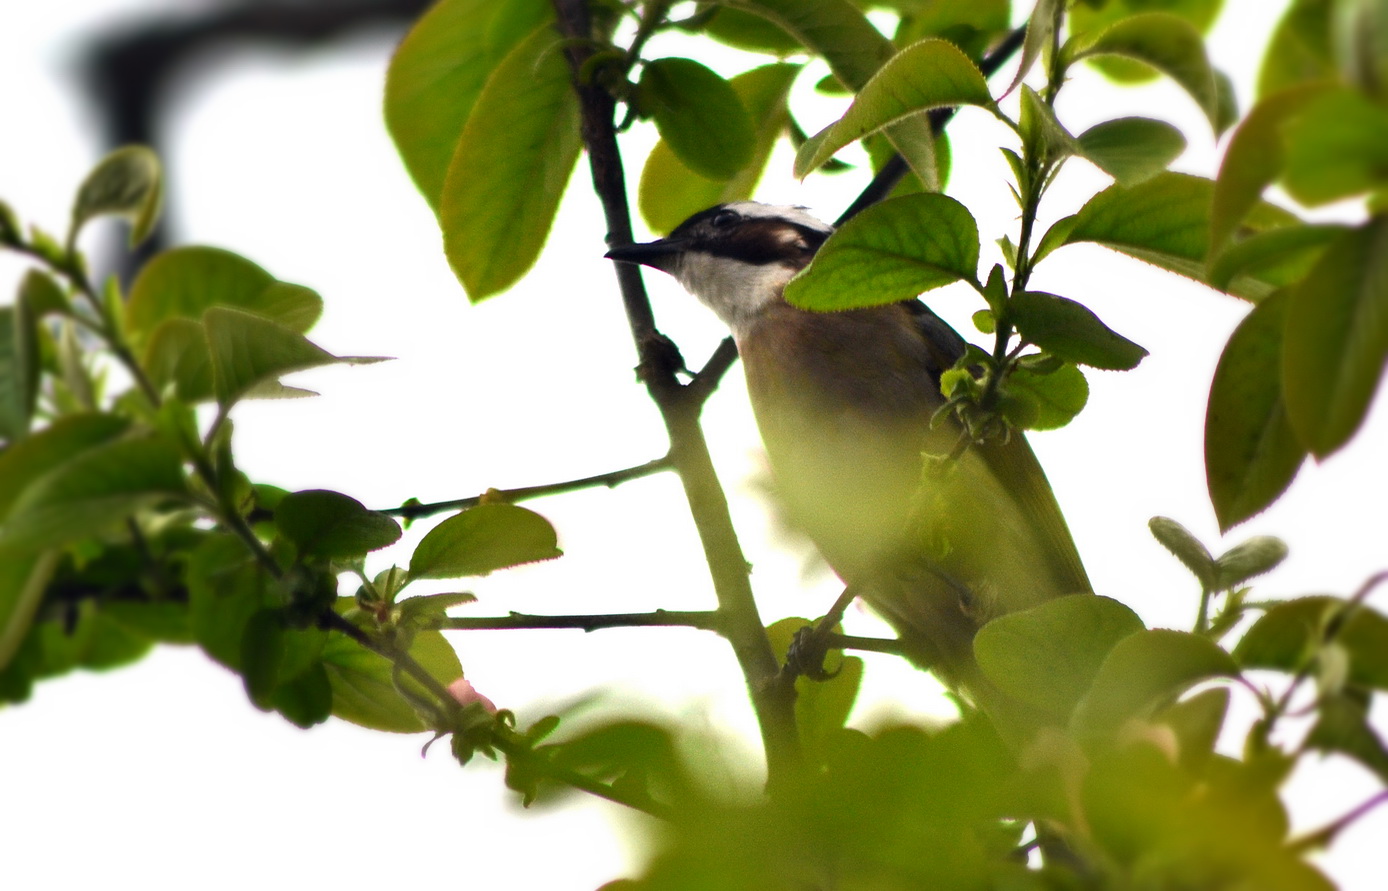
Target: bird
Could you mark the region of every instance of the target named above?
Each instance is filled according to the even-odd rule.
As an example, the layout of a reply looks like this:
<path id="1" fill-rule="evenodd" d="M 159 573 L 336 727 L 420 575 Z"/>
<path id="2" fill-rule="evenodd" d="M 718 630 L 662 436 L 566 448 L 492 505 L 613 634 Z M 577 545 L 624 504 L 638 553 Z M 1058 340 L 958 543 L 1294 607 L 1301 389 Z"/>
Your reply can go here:
<path id="1" fill-rule="evenodd" d="M 1090 582 L 1045 473 L 1021 433 L 959 445 L 965 430 L 943 407 L 939 378 L 965 354 L 965 339 L 918 299 L 834 312 L 813 312 L 785 302 L 786 283 L 809 264 L 834 229 L 801 207 L 736 201 L 697 212 L 659 240 L 611 248 L 605 256 L 619 262 L 642 264 L 668 273 L 727 324 L 738 349 L 755 418 L 768 459 L 775 495 L 790 522 L 806 534 L 839 577 L 896 630 L 904 656 L 954 687 L 977 690 L 986 685 L 973 658 L 972 641 L 979 627 L 995 618 L 1069 594 L 1091 593 Z"/>

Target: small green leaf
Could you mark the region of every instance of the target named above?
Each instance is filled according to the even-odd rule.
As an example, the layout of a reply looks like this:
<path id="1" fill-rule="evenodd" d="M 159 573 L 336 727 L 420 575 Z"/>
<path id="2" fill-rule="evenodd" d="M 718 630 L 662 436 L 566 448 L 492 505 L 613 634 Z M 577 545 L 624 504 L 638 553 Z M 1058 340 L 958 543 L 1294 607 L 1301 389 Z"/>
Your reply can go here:
<path id="1" fill-rule="evenodd" d="M 964 205 L 939 193 L 924 193 L 892 199 L 872 206 L 843 225 L 823 244 L 810 266 L 791 281 L 785 289 L 786 299 L 795 306 L 822 311 L 881 305 L 915 297 L 922 292 L 958 280 L 975 282 L 979 255 L 978 226 Z"/>
<path id="2" fill-rule="evenodd" d="M 1074 54 L 1076 59 L 1108 55 L 1115 55 L 1147 64 L 1169 76 L 1188 92 L 1205 113 L 1216 133 L 1221 123 L 1221 107 L 1216 79 L 1199 32 L 1191 23 L 1180 17 L 1162 12 L 1150 12 L 1125 17 L 1096 35 L 1085 38 Z"/>
<path id="3" fill-rule="evenodd" d="M 1054 110 L 1029 86 L 1022 85 L 1018 126 L 1027 155 L 1037 159 L 1044 165 L 1053 164 L 1079 152 L 1079 146 L 1075 139 L 1056 118 Z"/>
<path id="4" fill-rule="evenodd" d="M 738 49 L 780 56 L 786 56 L 802 51 L 801 45 L 786 31 L 767 20 L 751 13 L 723 6 L 717 8 L 703 26 L 702 33 L 720 42 Z"/>
<path id="5" fill-rule="evenodd" d="M 643 111 L 651 115 L 662 138 L 684 164 L 697 173 L 710 179 L 724 181 L 730 179 L 752 161 L 755 144 L 755 134 L 752 121 L 736 92 L 723 78 L 705 66 L 690 59 L 673 57 L 653 60 L 645 64 L 639 84 L 639 104 Z"/>
<path id="6" fill-rule="evenodd" d="M 1380 782 L 1388 783 L 1388 749 L 1370 722 L 1367 704 L 1351 696 L 1339 695 L 1322 698 L 1317 707 L 1317 720 L 1303 744 L 1306 748 L 1326 752 L 1344 754 L 1357 761 L 1376 775 Z"/>
<path id="7" fill-rule="evenodd" d="M 892 57 L 862 88 L 842 118 L 827 128 L 823 135 L 806 143 L 796 155 L 795 174 L 801 178 L 815 170 L 846 145 L 904 119 L 938 107 L 968 104 L 991 108 L 993 103 L 986 81 L 975 64 L 949 41 L 932 38 L 918 42 Z"/>
<path id="8" fill-rule="evenodd" d="M 1034 608 L 1005 615 L 982 626 L 974 640 L 974 653 L 984 674 L 1005 694 L 1058 715 L 1067 715 L 1088 689 L 1107 654 L 1122 639 L 1143 629 L 1143 623 L 1131 609 L 1110 598 L 1088 595 L 1075 595 L 1054 599 Z"/>
<path id="9" fill-rule="evenodd" d="M 1158 542 L 1180 560 L 1196 577 L 1204 589 L 1211 591 L 1216 590 L 1217 571 L 1214 557 L 1202 543 L 1180 523 L 1169 518 L 1157 516 L 1149 519 L 1149 529 Z"/>
<path id="10" fill-rule="evenodd" d="M 1282 129 L 1300 113 L 1308 102 L 1325 92 L 1327 84 L 1317 83 L 1295 87 L 1268 97 L 1254 106 L 1230 139 L 1215 185 L 1211 215 L 1211 248 L 1217 255 L 1244 219 L 1257 205 L 1265 189 L 1282 174 L 1285 157 Z"/>
<path id="11" fill-rule="evenodd" d="M 1012 399 L 1025 400 L 1029 409 L 1025 429 L 1042 430 L 1058 429 L 1069 423 L 1086 405 L 1089 393 L 1088 383 L 1082 371 L 1073 364 L 1066 363 L 1054 368 L 1033 369 L 1021 364 L 1009 374 L 1004 385 L 1005 395 Z"/>
<path id="12" fill-rule="evenodd" d="M 1287 418 L 1281 386 L 1282 344 L 1288 295 L 1281 291 L 1258 303 L 1231 336 L 1220 359 L 1212 381 L 1205 423 L 1205 457 L 1208 490 L 1222 532 L 1264 510 L 1287 489 L 1306 456 Z"/>
<path id="13" fill-rule="evenodd" d="M 476 602 L 477 596 L 466 592 L 456 592 L 443 594 L 414 596 L 402 600 L 398 602 L 399 624 L 410 628 L 438 630 L 443 620 L 447 618 L 447 610 L 455 606 Z"/>
<path id="14" fill-rule="evenodd" d="M 400 526 L 387 515 L 369 510 L 357 500 L 337 492 L 325 490 L 307 490 L 286 495 L 275 510 L 275 522 L 280 533 L 295 544 L 302 554 L 340 559 L 359 556 L 390 545 L 401 537 Z"/>
<path id="15" fill-rule="evenodd" d="M 1286 148 L 1283 182 L 1290 195 L 1305 206 L 1316 206 L 1383 188 L 1388 182 L 1388 111 L 1356 90 L 1341 88 L 1324 92 L 1309 99 L 1296 117 L 1286 124 L 1283 131 Z"/>
<path id="16" fill-rule="evenodd" d="M 55 551 L 26 554 L 0 553 L 0 670 L 9 666 L 31 628 L 35 615 L 59 561 L 60 553 Z"/>
<path id="17" fill-rule="evenodd" d="M 1186 140 L 1179 130 L 1166 122 L 1140 117 L 1128 117 L 1103 122 L 1087 130 L 1078 137 L 1079 153 L 1124 186 L 1137 185 L 1160 173 L 1186 149 Z"/>
<path id="18" fill-rule="evenodd" d="M 1388 617 L 1368 606 L 1351 604 L 1344 600 L 1328 596 L 1315 596 L 1286 601 L 1267 611 L 1248 631 L 1233 650 L 1234 656 L 1244 668 L 1267 668 L 1292 673 L 1302 670 L 1320 650 L 1328 629 L 1335 629 L 1335 640 L 1349 655 L 1348 683 L 1377 690 L 1388 690 Z"/>
<path id="19" fill-rule="evenodd" d="M 1008 305 L 1009 317 L 1026 340 L 1051 353 L 1073 362 L 1103 369 L 1126 370 L 1136 367 L 1148 353 L 1145 349 L 1108 328 L 1092 311 L 1072 300 L 1043 292 L 1024 292 L 1014 296 Z"/>
<path id="20" fill-rule="evenodd" d="M 269 710 L 271 696 L 279 683 L 285 655 L 284 637 L 285 631 L 281 610 L 261 609 L 250 616 L 242 633 L 240 665 L 244 684 L 248 698 L 261 710 Z"/>
<path id="21" fill-rule="evenodd" d="M 142 343 L 159 323 L 172 317 L 200 321 L 205 310 L 214 307 L 229 307 L 259 314 L 301 334 L 309 329 L 321 313 L 322 299 L 308 288 L 277 282 L 262 268 L 238 255 L 218 249 L 202 247 L 183 247 L 163 252 L 144 265 L 132 286 L 125 312 L 125 325 L 132 338 Z"/>
<path id="22" fill-rule="evenodd" d="M 446 519 L 427 534 L 414 551 L 409 568 L 411 579 L 456 577 L 485 575 L 495 570 L 561 556 L 553 527 L 540 515 L 521 507 L 502 503 L 480 505 Z"/>
<path id="23" fill-rule="evenodd" d="M 729 180 L 719 181 L 702 177 L 684 165 L 665 141 L 658 142 L 647 158 L 640 180 L 638 199 L 642 216 L 653 231 L 665 233 L 698 211 L 718 204 L 750 198 L 770 156 L 771 151 L 789 121 L 786 103 L 789 90 L 801 67 L 797 65 L 779 63 L 760 67 L 738 75 L 730 83 L 755 125 L 755 146 L 751 162 Z M 721 9 L 720 15 L 735 10 Z"/>
<path id="24" fill-rule="evenodd" d="M 265 387 L 287 373 L 339 362 L 361 364 L 383 361 L 373 357 L 337 357 L 316 346 L 301 334 L 266 318 L 237 309 L 214 307 L 204 312 L 203 323 L 211 356 L 214 389 L 219 403 L 225 408 L 247 395 L 266 396 L 278 395 L 274 388 Z"/>
<path id="25" fill-rule="evenodd" d="M 38 269 L 29 269 L 20 284 L 15 304 L 22 304 L 36 321 L 49 314 L 68 315 L 71 311 L 71 304 L 62 288 L 50 274 Z"/>
<path id="26" fill-rule="evenodd" d="M 98 216 L 109 215 L 122 217 L 131 222 L 130 246 L 136 246 L 147 238 L 157 221 L 162 201 L 162 167 L 156 154 L 145 146 L 131 145 L 114 150 L 99 162 L 80 187 L 73 208 L 69 241 L 73 243 L 86 222 Z"/>
<path id="27" fill-rule="evenodd" d="M 39 387 L 40 367 L 38 332 L 36 318 L 25 303 L 20 302 L 15 305 L 0 307 L 0 441 L 14 442 L 27 435 L 31 424 Z"/>
<path id="28" fill-rule="evenodd" d="M 1145 630 L 1129 635 L 1115 645 L 1100 666 L 1092 686 L 1076 708 L 1071 725 L 1080 736 L 1090 738 L 1108 735 L 1118 730 L 1128 718 L 1143 716 L 1154 708 L 1172 701 L 1192 685 L 1216 677 L 1231 677 L 1237 675 L 1238 667 L 1230 655 L 1208 639 L 1197 635 L 1169 630 Z"/>
<path id="29" fill-rule="evenodd" d="M 97 533 L 154 502 L 168 498 L 180 498 L 187 495 L 178 450 L 164 439 L 138 436 L 91 447 L 38 478 L 19 495 L 0 530 L 0 547 L 34 550 L 57 546 Z"/>
<path id="30" fill-rule="evenodd" d="M 1019 67 L 1006 92 L 1011 93 L 1023 80 L 1037 60 L 1048 50 L 1060 28 L 1061 18 L 1064 14 L 1066 5 L 1065 0 L 1038 0 L 1027 22 Z"/>
<path id="31" fill-rule="evenodd" d="M 473 302 L 501 292 L 519 280 L 535 262 L 547 238 L 559 202 L 580 153 L 579 110 L 568 65 L 554 29 L 544 25 L 511 50 L 491 74 L 468 117 L 449 165 L 438 210 L 448 261 Z"/>
<path id="32" fill-rule="evenodd" d="M 512 35 L 492 26 L 499 9 L 496 0 L 440 0 L 419 18 L 396 50 L 388 68 L 385 89 L 385 121 L 389 131 L 414 182 L 433 209 L 438 212 L 448 167 L 466 122 L 497 60 L 528 34 Z"/>
<path id="33" fill-rule="evenodd" d="M 1216 590 L 1230 590 L 1257 576 L 1271 571 L 1285 559 L 1288 553 L 1287 545 L 1280 539 L 1270 536 L 1256 536 L 1232 548 L 1216 560 Z"/>
<path id="34" fill-rule="evenodd" d="M 1291 288 L 1283 348 L 1283 387 L 1288 417 L 1302 444 L 1318 458 L 1324 458 L 1344 445 L 1361 425 L 1383 373 L 1388 354 L 1388 218 L 1379 218 L 1341 235 L 1330 244 L 1306 278 Z"/>

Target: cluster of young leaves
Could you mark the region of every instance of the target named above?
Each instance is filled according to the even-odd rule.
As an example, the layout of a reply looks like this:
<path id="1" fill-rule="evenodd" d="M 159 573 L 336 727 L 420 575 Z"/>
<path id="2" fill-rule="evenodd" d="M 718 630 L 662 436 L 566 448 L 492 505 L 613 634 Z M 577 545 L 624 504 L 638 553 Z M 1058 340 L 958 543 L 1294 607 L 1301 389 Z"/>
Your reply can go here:
<path id="1" fill-rule="evenodd" d="M 88 221 L 108 215 L 130 220 L 132 246 L 148 235 L 157 216 L 162 188 L 159 160 L 145 147 L 125 147 L 102 159 L 79 189 L 64 242 L 33 226 L 26 232 L 10 209 L 0 204 L 0 247 L 33 260 L 13 304 L 0 308 L 0 684 L 0 702 L 23 702 L 36 681 L 80 668 L 109 668 L 137 660 L 158 643 L 194 644 L 243 677 L 249 699 L 305 728 L 335 716 L 381 730 L 407 731 L 475 725 L 479 714 L 438 693 L 463 675 L 456 656 L 437 629 L 446 607 L 471 599 L 469 594 L 396 599 L 409 581 L 476 575 L 558 555 L 553 528 L 539 515 L 506 503 L 483 504 L 447 519 L 424 536 L 406 569 L 392 569 L 369 581 L 363 575 L 365 555 L 400 538 L 398 521 L 335 491 L 288 492 L 249 480 L 233 460 L 231 410 L 242 399 L 306 395 L 279 382 L 284 374 L 329 363 L 375 361 L 334 357 L 303 336 L 320 314 L 322 300 L 309 288 L 280 281 L 244 257 L 208 247 L 179 247 L 158 254 L 140 269 L 127 292 L 113 276 L 97 291 L 76 241 Z M 358 597 L 338 596 L 340 574 L 362 575 Z"/>

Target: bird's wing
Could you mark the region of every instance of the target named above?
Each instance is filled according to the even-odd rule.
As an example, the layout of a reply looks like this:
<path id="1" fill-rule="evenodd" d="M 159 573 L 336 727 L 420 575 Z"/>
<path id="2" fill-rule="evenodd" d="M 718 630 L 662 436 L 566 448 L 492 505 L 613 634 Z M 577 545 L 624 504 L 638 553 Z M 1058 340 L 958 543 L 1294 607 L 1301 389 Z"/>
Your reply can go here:
<path id="1" fill-rule="evenodd" d="M 973 446 L 1015 501 L 1024 517 L 1047 545 L 1046 552 L 1052 559 L 1052 575 L 1064 584 L 1066 593 L 1089 592 L 1092 587 L 1053 491 L 1037 458 L 1023 435 L 1015 432 L 1007 441 L 994 440 Z M 965 341 L 956 331 L 919 300 L 910 300 L 902 304 L 911 314 L 922 339 L 926 342 L 932 366 L 938 360 L 941 364 L 930 369 L 931 377 L 938 383 L 941 372 L 954 364 L 965 352 Z"/>

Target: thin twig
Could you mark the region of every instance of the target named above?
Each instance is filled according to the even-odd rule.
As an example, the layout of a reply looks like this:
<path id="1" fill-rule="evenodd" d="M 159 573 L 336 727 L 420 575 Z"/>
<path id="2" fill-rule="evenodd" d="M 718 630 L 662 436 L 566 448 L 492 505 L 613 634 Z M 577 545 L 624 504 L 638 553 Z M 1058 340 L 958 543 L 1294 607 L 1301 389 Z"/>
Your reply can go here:
<path id="1" fill-rule="evenodd" d="M 504 490 L 491 490 L 483 494 L 466 498 L 422 504 L 409 504 L 384 509 L 378 512 L 411 520 L 443 512 L 467 509 L 486 501 L 500 501 L 508 503 L 591 488 L 604 487 L 612 488 L 623 483 L 673 469 L 671 458 L 667 455 L 640 465 L 577 479 Z"/>
<path id="2" fill-rule="evenodd" d="M 586 632 L 607 628 L 656 626 L 671 627 L 686 627 L 720 632 L 722 623 L 717 611 L 681 611 L 657 610 L 653 612 L 637 613 L 579 615 L 536 615 L 513 612 L 507 616 L 489 617 L 450 617 L 443 620 L 440 630 L 517 630 L 540 629 L 580 629 Z"/>

